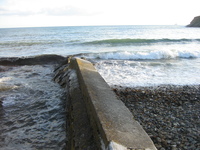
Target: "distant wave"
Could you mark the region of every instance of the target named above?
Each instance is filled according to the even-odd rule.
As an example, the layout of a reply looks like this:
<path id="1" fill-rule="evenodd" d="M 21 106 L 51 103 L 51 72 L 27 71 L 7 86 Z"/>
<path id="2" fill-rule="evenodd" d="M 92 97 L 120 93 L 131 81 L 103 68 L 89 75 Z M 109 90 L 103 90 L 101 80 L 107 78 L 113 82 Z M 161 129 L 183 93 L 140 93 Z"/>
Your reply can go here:
<path id="1" fill-rule="evenodd" d="M 94 54 L 90 54 L 89 58 L 90 57 L 98 59 L 106 59 L 123 60 L 150 60 L 163 59 L 167 59 L 184 58 L 188 58 L 186 59 L 193 58 L 200 58 L 200 51 L 184 51 L 168 50 L 170 51 L 163 50 L 159 50 L 161 51 L 157 51 L 141 52 L 130 52 L 126 51 L 122 52 L 109 52 Z"/>
<path id="2" fill-rule="evenodd" d="M 0 46 L 13 47 L 24 46 L 28 46 L 45 45 L 64 44 L 78 44 L 90 46 L 100 45 L 117 46 L 125 46 L 134 45 L 138 46 L 142 45 L 161 44 L 174 44 L 178 43 L 179 44 L 183 44 L 187 43 L 196 42 L 200 43 L 200 39 L 184 39 L 186 38 L 180 39 L 169 39 L 165 38 L 161 39 L 133 39 L 127 38 L 125 39 L 112 39 L 98 40 L 94 41 L 86 42 L 81 43 L 81 40 L 71 40 L 67 41 L 59 40 L 52 40 L 30 41 L 0 41 Z"/>
<path id="3" fill-rule="evenodd" d="M 0 42 L 0 46 L 7 46 L 11 47 L 22 46 L 29 46 L 42 45 L 46 45 L 50 44 L 48 45 L 53 44 L 60 43 L 63 41 L 55 40 L 56 41 L 53 40 L 51 41 L 22 41 L 18 42 L 14 41 L 2 42 Z"/>
<path id="4" fill-rule="evenodd" d="M 151 44 L 164 43 L 168 44 L 179 43 L 184 44 L 182 43 L 193 42 L 200 42 L 200 39 L 169 39 L 165 38 L 161 39 L 132 39 L 126 38 L 128 39 L 112 39 L 100 40 L 88 42 L 83 43 L 83 44 L 94 45 L 101 45 L 105 44 L 105 45 L 107 44 L 112 46 L 125 45 L 134 45 Z"/>

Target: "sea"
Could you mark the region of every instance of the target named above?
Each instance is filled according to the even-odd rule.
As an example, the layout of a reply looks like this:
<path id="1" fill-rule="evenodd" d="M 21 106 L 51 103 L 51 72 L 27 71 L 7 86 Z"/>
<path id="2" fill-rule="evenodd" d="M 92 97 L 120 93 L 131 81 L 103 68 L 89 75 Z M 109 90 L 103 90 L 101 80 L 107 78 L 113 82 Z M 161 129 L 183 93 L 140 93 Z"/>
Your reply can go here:
<path id="1" fill-rule="evenodd" d="M 100 73 L 110 85 L 119 85 L 132 87 L 137 86 L 151 86 L 163 84 L 174 84 L 178 85 L 193 84 L 199 84 L 200 78 L 200 28 L 191 28 L 183 26 L 174 25 L 168 26 L 142 26 L 139 25 L 135 26 L 81 26 L 59 27 L 48 27 L 26 28 L 8 28 L 0 29 L 0 57 L 24 57 L 48 54 L 55 54 L 65 56 L 78 54 L 82 54 L 85 58 L 90 59 L 96 62 L 96 67 Z"/>
<path id="2" fill-rule="evenodd" d="M 77 57 L 82 57 L 92 62 L 101 75 L 110 86 L 133 87 L 149 87 L 163 85 L 200 85 L 200 28 L 192 28 L 176 25 L 129 25 L 127 26 L 78 26 L 56 27 L 11 28 L 0 28 L 0 58 L 19 57 L 36 57 L 40 55 L 53 54 L 64 56 L 74 55 Z M 50 65 L 25 65 L 21 66 L 1 66 L 0 73 L 0 150 L 25 149 L 64 149 L 67 138 L 66 135 L 65 100 L 62 95 L 66 92 L 58 85 L 52 81 L 53 73 L 54 68 Z"/>

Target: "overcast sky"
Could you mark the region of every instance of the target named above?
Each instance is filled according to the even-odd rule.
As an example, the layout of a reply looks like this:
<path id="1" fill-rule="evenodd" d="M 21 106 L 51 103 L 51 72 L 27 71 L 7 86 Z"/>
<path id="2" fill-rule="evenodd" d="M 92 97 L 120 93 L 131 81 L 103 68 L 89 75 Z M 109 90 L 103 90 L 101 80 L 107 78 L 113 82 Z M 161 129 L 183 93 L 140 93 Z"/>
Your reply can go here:
<path id="1" fill-rule="evenodd" d="M 193 17 L 200 15 L 200 0 L 0 0 L 0 27 L 20 27 L 61 26 L 93 25 L 172 25 L 176 24 L 181 25 L 185 25 L 189 24 Z"/>

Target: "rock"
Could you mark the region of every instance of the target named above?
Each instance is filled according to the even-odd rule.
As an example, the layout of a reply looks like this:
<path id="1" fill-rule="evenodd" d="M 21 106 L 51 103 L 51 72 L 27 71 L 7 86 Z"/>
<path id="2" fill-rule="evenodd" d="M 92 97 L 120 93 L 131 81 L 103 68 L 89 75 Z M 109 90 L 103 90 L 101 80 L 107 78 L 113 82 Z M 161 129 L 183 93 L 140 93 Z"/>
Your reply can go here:
<path id="1" fill-rule="evenodd" d="M 158 150 L 162 149 L 171 150 L 188 150 L 199 149 L 199 139 L 198 141 L 199 133 L 199 128 L 198 123 L 199 119 L 200 97 L 200 85 L 192 86 L 180 86 L 164 85 L 166 86 L 153 87 L 155 88 L 149 87 L 123 88 L 122 87 L 118 88 L 116 86 L 113 90 L 117 95 L 125 104 L 130 110 L 133 114 L 134 118 L 139 122 L 150 136 Z"/>
<path id="2" fill-rule="evenodd" d="M 0 107 L 1 109 L 3 103 L 0 98 Z"/>
<path id="3" fill-rule="evenodd" d="M 190 24 L 186 26 L 189 27 L 200 27 L 200 16 L 196 16 L 198 17 L 194 17 L 194 18 L 190 23 Z"/>

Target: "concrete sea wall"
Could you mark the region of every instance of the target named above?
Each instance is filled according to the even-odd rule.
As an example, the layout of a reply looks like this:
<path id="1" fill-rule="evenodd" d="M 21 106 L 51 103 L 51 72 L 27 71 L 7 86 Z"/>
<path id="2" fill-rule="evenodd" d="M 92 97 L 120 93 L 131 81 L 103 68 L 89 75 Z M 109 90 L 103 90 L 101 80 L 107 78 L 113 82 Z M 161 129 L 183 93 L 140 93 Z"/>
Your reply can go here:
<path id="1" fill-rule="evenodd" d="M 67 123 L 68 137 L 67 144 L 69 149 L 91 149 L 114 150 L 157 150 L 150 138 L 139 123 L 133 119 L 131 112 L 127 109 L 123 102 L 119 100 L 111 89 L 94 67 L 90 62 L 82 59 L 76 58 L 69 58 L 67 63 L 61 66 L 55 71 L 55 75 L 54 80 L 66 89 L 68 99 L 67 104 L 67 117 L 69 121 Z"/>

